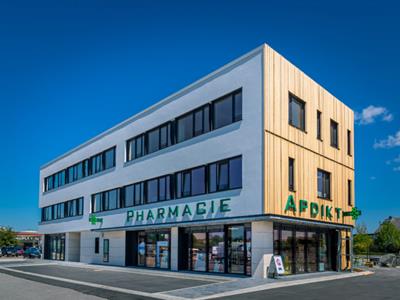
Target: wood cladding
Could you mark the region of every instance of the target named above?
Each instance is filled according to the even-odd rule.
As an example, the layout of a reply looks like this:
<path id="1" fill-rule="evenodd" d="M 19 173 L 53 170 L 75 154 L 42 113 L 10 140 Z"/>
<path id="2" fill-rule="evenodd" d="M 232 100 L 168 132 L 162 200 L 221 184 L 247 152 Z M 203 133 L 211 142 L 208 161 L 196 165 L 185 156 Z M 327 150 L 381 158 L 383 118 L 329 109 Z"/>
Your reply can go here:
<path id="1" fill-rule="evenodd" d="M 352 199 L 354 203 L 354 155 L 348 155 L 347 148 L 347 130 L 351 131 L 351 152 L 354 148 L 354 112 L 275 51 L 266 45 L 264 51 L 264 125 L 265 135 L 264 144 L 265 158 L 264 162 L 265 186 L 264 193 L 265 213 L 296 217 L 307 219 L 354 225 L 350 217 L 333 218 L 329 220 L 320 215 L 312 217 L 309 211 L 301 212 L 285 211 L 285 207 L 289 194 L 294 196 L 297 206 L 300 199 L 335 208 L 339 208 L 343 211 L 349 211 L 353 207 L 348 205 L 347 181 L 351 180 L 353 186 L 352 191 Z M 305 101 L 305 132 L 289 125 L 289 92 Z M 331 173 L 331 200 L 317 198 L 317 172 L 318 168 Z M 331 119 L 339 124 L 339 149 L 331 146 L 330 126 Z M 289 191 L 288 161 L 289 157 L 295 159 L 295 192 Z M 321 112 L 321 140 L 317 138 L 317 111 Z"/>

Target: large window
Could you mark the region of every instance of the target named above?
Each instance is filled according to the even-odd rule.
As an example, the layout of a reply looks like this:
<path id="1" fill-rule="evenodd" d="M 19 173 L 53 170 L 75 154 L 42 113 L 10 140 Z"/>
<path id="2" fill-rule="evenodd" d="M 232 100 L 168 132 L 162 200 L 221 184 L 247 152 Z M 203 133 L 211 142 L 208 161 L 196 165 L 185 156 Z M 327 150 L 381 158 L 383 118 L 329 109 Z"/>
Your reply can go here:
<path id="1" fill-rule="evenodd" d="M 113 147 L 95 155 L 76 164 L 49 176 L 45 178 L 44 183 L 44 192 L 49 191 L 63 186 L 67 184 L 72 183 L 85 177 L 90 176 L 108 169 L 115 167 L 115 147 Z"/>
<path id="2" fill-rule="evenodd" d="M 242 91 L 238 90 L 220 98 L 178 117 L 174 120 L 158 127 L 150 130 L 131 139 L 126 142 L 126 160 L 130 161 L 170 146 L 175 143 L 179 143 L 208 132 L 241 120 L 242 118 Z"/>
<path id="3" fill-rule="evenodd" d="M 113 210 L 121 207 L 120 204 L 120 193 L 119 189 L 113 189 L 111 190 L 99 193 L 92 195 L 92 212 L 98 212 L 110 210 Z"/>
<path id="4" fill-rule="evenodd" d="M 213 107 L 214 112 L 213 115 L 213 124 L 215 129 L 228 125 L 234 122 L 240 121 L 242 118 L 242 96 L 241 92 L 240 92 L 226 96 L 221 99 L 214 102 Z"/>
<path id="5" fill-rule="evenodd" d="M 227 160 L 217 162 L 209 165 L 208 188 L 210 192 L 223 191 L 223 190 L 239 188 L 242 186 L 242 158 L 238 157 Z"/>
<path id="6" fill-rule="evenodd" d="M 320 198 L 327 199 L 331 199 L 331 185 L 330 180 L 331 178 L 330 173 L 322 170 L 318 169 L 318 176 L 317 174 L 318 182 L 318 197 Z"/>
<path id="7" fill-rule="evenodd" d="M 301 130 L 305 131 L 305 102 L 300 99 L 292 94 L 289 93 L 289 124 Z"/>
<path id="8" fill-rule="evenodd" d="M 83 215 L 83 197 L 79 198 L 60 203 L 49 206 L 42 208 L 42 214 L 41 219 L 43 222 L 60 219 Z"/>
<path id="9" fill-rule="evenodd" d="M 104 192 L 100 192 L 92 195 L 92 212 L 98 212 L 120 208 L 134 206 L 179 198 L 199 195 L 209 193 L 241 188 L 242 186 L 242 157 L 239 156 L 200 166 L 159 177 L 136 183 Z"/>
<path id="10" fill-rule="evenodd" d="M 294 191 L 295 189 L 295 178 L 294 180 L 295 168 L 294 170 L 295 166 L 294 167 L 295 160 L 293 158 L 289 158 L 289 176 L 288 180 L 289 184 L 289 189 L 290 191 Z"/>
<path id="11" fill-rule="evenodd" d="M 331 146 L 335 148 L 339 148 L 339 144 L 338 129 L 338 123 L 332 120 L 331 121 L 330 125 L 331 141 Z"/>

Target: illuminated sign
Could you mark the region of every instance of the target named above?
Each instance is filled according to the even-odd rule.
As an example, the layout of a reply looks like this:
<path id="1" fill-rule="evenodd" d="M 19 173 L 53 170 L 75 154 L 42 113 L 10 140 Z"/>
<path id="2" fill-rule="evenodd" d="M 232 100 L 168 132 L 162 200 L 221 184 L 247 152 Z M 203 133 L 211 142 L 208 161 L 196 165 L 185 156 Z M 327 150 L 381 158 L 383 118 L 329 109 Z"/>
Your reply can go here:
<path id="1" fill-rule="evenodd" d="M 102 218 L 98 218 L 93 214 L 92 213 L 89 217 L 89 221 L 92 225 L 96 225 L 98 223 L 102 223 L 103 221 L 103 219 Z"/>

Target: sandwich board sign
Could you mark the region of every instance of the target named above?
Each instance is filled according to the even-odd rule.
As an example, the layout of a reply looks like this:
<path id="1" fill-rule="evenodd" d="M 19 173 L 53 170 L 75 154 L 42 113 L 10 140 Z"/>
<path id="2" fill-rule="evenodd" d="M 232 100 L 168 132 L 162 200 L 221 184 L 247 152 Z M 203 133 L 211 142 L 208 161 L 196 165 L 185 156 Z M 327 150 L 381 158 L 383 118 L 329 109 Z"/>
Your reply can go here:
<path id="1" fill-rule="evenodd" d="M 276 255 L 275 254 L 274 259 L 276 270 L 276 272 L 280 275 L 284 274 L 284 268 L 282 258 L 281 256 Z"/>

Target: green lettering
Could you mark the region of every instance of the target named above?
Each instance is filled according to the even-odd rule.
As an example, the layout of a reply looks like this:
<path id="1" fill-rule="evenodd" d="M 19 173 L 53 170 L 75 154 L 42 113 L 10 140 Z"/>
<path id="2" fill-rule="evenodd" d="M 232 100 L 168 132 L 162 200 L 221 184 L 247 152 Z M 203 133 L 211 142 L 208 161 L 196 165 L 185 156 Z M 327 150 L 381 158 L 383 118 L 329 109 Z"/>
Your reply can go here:
<path id="1" fill-rule="evenodd" d="M 148 212 L 147 216 L 147 220 L 152 219 L 154 220 L 154 216 L 152 211 L 151 208 Z"/>
<path id="2" fill-rule="evenodd" d="M 214 213 L 214 201 L 211 201 L 211 210 L 210 208 L 211 213 Z"/>
<path id="3" fill-rule="evenodd" d="M 192 214 L 192 213 L 189 206 L 187 205 L 185 205 L 182 215 L 183 218 L 186 214 L 187 214 L 191 216 Z"/>
<path id="4" fill-rule="evenodd" d="M 157 211 L 157 219 L 162 218 L 164 218 L 165 210 L 164 208 L 158 208 Z"/>
<path id="5" fill-rule="evenodd" d="M 171 209 L 171 207 L 168 207 L 168 216 L 169 218 L 173 216 L 178 217 L 179 213 L 179 207 L 177 206 L 176 205 L 174 209 Z"/>
<path id="6" fill-rule="evenodd" d="M 294 210 L 292 211 L 296 212 L 296 207 L 293 195 L 289 195 L 287 201 L 285 209 L 285 212 L 289 210 Z"/>
<path id="7" fill-rule="evenodd" d="M 335 208 L 336 213 L 337 217 L 337 219 L 340 219 L 341 208 Z"/>
<path id="8" fill-rule="evenodd" d="M 332 217 L 332 214 L 331 213 L 332 207 L 330 207 L 326 206 L 326 217 L 330 219 L 331 221 Z"/>
<path id="9" fill-rule="evenodd" d="M 206 214 L 206 209 L 204 208 L 206 205 L 206 203 L 204 202 L 200 202 L 196 204 L 196 213 L 197 215 L 201 215 Z M 203 207 L 200 207 L 201 206 Z"/>
<path id="10" fill-rule="evenodd" d="M 302 200 L 299 201 L 299 208 L 300 212 L 304 212 L 308 207 L 308 203 L 307 201 L 302 199 Z"/>
<path id="11" fill-rule="evenodd" d="M 310 205 L 310 214 L 312 218 L 313 218 L 317 217 L 319 210 L 319 208 L 318 203 L 311 202 Z"/>
<path id="12" fill-rule="evenodd" d="M 324 217 L 324 205 L 321 205 L 321 217 Z"/>
<path id="13" fill-rule="evenodd" d="M 143 210 L 139 212 L 138 210 L 136 213 L 136 221 L 143 221 L 144 219 L 144 212 Z"/>
<path id="14" fill-rule="evenodd" d="M 220 212 L 227 212 L 231 211 L 229 207 L 229 204 L 224 202 L 230 201 L 230 199 L 228 198 L 225 199 L 221 199 L 220 202 Z"/>
<path id="15" fill-rule="evenodd" d="M 129 210 L 128 212 L 127 210 L 127 222 L 129 222 L 134 216 L 134 211 L 133 210 Z"/>

